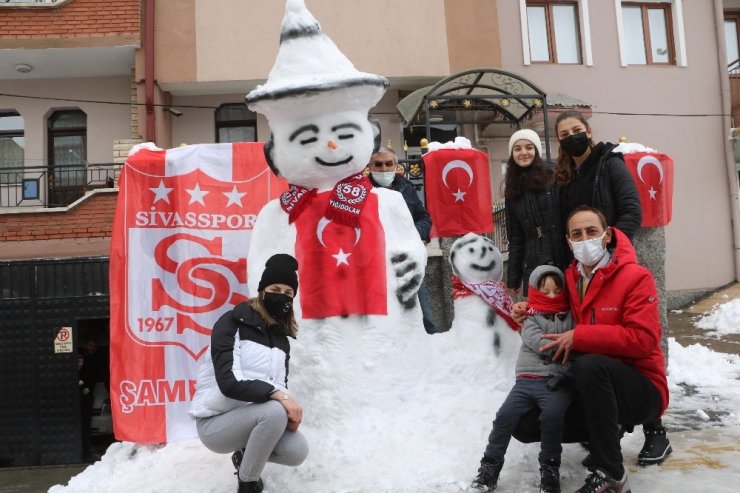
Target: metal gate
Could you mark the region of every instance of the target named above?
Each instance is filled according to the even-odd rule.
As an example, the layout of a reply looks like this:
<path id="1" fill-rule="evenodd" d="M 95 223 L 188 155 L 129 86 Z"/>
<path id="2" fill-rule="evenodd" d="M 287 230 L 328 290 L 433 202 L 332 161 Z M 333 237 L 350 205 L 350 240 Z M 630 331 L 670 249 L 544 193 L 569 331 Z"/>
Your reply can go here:
<path id="1" fill-rule="evenodd" d="M 77 361 L 77 341 L 74 333 L 79 320 L 109 317 L 108 257 L 87 258 L 4 261 L 0 262 L 0 380 L 0 467 L 80 463 L 81 456 L 81 435 Z M 72 327 L 72 348 L 66 348 L 54 343 L 57 334 L 62 327 Z"/>

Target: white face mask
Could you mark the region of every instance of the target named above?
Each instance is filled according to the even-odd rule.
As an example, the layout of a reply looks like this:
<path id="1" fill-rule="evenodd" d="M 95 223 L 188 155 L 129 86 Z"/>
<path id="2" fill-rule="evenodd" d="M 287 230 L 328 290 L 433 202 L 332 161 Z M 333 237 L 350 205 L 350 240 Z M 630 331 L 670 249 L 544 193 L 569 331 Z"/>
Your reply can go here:
<path id="1" fill-rule="evenodd" d="M 585 266 L 591 267 L 597 264 L 601 260 L 606 250 L 602 242 L 606 234 L 606 230 L 600 237 L 582 241 L 569 241 L 573 251 L 574 257 Z"/>
<path id="2" fill-rule="evenodd" d="M 371 173 L 374 180 L 380 185 L 384 187 L 389 187 L 392 183 L 396 175 L 395 171 L 385 172 L 380 172 L 372 171 Z"/>

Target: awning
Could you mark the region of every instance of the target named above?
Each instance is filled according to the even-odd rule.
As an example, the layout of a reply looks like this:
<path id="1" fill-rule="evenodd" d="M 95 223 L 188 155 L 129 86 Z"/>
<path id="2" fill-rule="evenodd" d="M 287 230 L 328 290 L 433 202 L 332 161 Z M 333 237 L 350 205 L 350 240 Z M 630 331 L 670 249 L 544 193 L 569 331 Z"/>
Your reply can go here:
<path id="1" fill-rule="evenodd" d="M 450 123 L 493 123 L 498 122 L 518 125 L 535 111 L 543 107 L 547 102 L 546 94 L 540 89 L 526 80 L 514 74 L 494 69 L 474 69 L 455 74 L 431 86 L 418 89 L 407 96 L 398 103 L 397 108 L 406 125 L 425 123 L 428 119 Z"/>

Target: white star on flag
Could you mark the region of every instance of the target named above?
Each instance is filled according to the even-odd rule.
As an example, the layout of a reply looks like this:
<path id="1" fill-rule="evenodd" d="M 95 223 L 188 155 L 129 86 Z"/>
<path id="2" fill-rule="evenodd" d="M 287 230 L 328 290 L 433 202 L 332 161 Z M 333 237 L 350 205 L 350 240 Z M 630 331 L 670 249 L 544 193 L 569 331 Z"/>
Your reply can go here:
<path id="1" fill-rule="evenodd" d="M 191 198 L 188 205 L 194 204 L 192 203 L 198 202 L 205 206 L 204 200 L 204 196 L 211 192 L 205 191 L 201 191 L 198 184 L 196 182 L 195 188 L 191 190 L 190 188 L 185 190 L 190 194 Z"/>
<path id="2" fill-rule="evenodd" d="M 340 248 L 338 253 L 331 256 L 335 258 L 337 262 L 337 266 L 344 264 L 349 265 L 348 261 L 348 257 L 352 254 L 350 253 L 346 253 Z"/>
<path id="3" fill-rule="evenodd" d="M 650 198 L 652 200 L 656 200 L 656 197 L 657 191 L 651 186 L 649 190 Z"/>
<path id="4" fill-rule="evenodd" d="M 172 188 L 165 187 L 163 180 L 160 180 L 158 187 L 149 189 L 156 194 L 153 202 L 154 204 L 160 200 L 166 201 L 164 202 L 170 203 L 168 196 L 168 194 L 174 189 Z"/>
<path id="5" fill-rule="evenodd" d="M 456 192 L 452 194 L 455 196 L 455 202 L 462 201 L 464 201 L 464 195 L 468 192 L 462 192 L 459 188 Z"/>
<path id="6" fill-rule="evenodd" d="M 238 192 L 235 184 L 231 192 L 221 192 L 228 198 L 228 202 L 226 207 L 233 205 L 237 205 L 240 207 L 242 207 L 241 199 L 247 194 L 246 192 L 242 193 Z"/>

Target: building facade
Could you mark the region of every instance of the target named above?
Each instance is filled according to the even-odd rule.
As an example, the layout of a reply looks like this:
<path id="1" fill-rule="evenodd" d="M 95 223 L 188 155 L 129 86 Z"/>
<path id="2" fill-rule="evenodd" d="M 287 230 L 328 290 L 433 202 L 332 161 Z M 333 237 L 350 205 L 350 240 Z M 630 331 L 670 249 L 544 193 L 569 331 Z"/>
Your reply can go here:
<path id="1" fill-rule="evenodd" d="M 107 289 L 96 265 L 107 265 L 118 167 L 134 144 L 149 140 L 164 148 L 197 143 L 268 140 L 270 133 L 266 119 L 245 109 L 243 96 L 267 78 L 277 52 L 284 2 L 256 0 L 62 0 L 20 1 L 0 2 L 0 248 L 2 300 L 18 315 L 7 325 L 7 355 L 21 372 L 28 368 L 27 327 L 34 332 L 35 353 L 29 356 L 49 368 L 24 381 L 27 386 L 58 373 L 73 382 L 75 369 L 72 357 L 53 353 L 52 340 L 60 327 L 80 327 L 105 339 L 106 311 L 78 315 L 61 309 L 88 299 L 87 306 L 107 306 Z M 549 134 L 558 109 L 576 106 L 588 114 L 596 140 L 640 142 L 672 156 L 675 163 L 673 221 L 666 228 L 666 285 L 674 306 L 740 278 L 740 221 L 732 113 L 740 113 L 740 45 L 740 0 L 659 1 L 581 0 L 305 0 L 322 27 L 359 70 L 385 75 L 392 85 L 372 113 L 381 124 L 383 140 L 403 155 L 405 143 L 415 152 L 423 133 L 405 131 L 397 105 L 406 95 L 465 70 L 489 68 L 513 73 L 545 91 L 550 102 Z M 20 463 L 0 456 L 0 466 L 72 462 L 79 449 L 45 451 L 40 439 L 24 449 L 23 443 L 54 420 L 18 418 L 9 407 L 3 411 L 3 422 L 23 423 L 12 436 L 0 436 L 0 449 L 13 450 Z M 463 135 L 490 154 L 493 197 L 499 201 L 511 125 L 452 124 L 436 122 L 440 135 Z M 91 288 L 79 292 L 61 287 L 30 290 L 17 285 L 19 272 L 52 270 L 48 263 L 73 265 L 62 277 L 74 283 L 76 268 Z M 522 123 L 544 135 L 545 123 L 540 111 Z M 66 397 L 49 401 L 50 409 L 76 405 Z M 46 306 L 51 312 L 30 322 L 28 312 Z M 59 425 L 67 437 L 74 434 L 74 421 Z M 553 155 L 557 155 L 557 140 L 550 138 Z"/>

